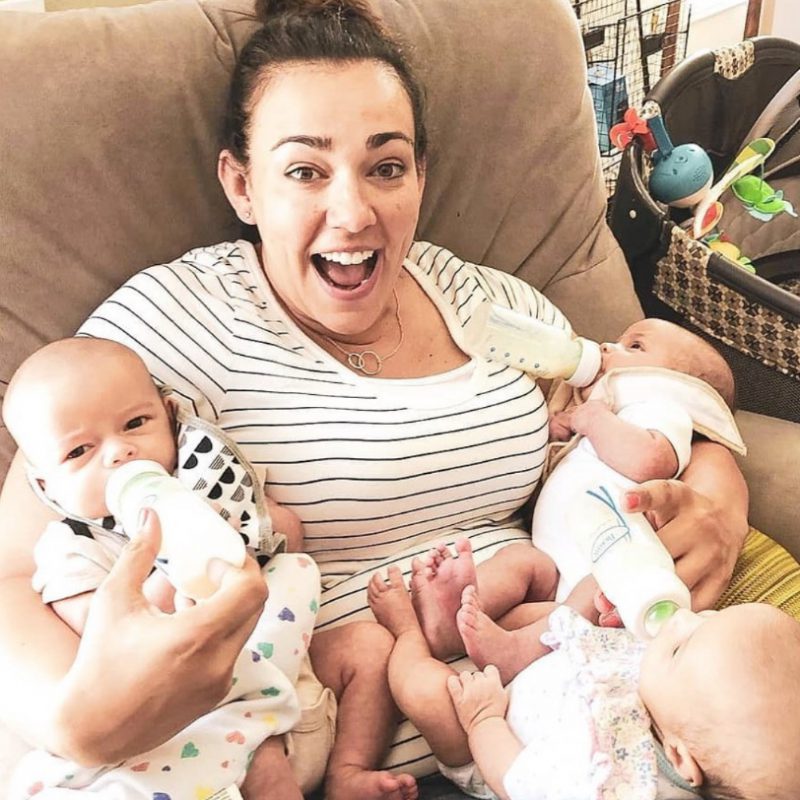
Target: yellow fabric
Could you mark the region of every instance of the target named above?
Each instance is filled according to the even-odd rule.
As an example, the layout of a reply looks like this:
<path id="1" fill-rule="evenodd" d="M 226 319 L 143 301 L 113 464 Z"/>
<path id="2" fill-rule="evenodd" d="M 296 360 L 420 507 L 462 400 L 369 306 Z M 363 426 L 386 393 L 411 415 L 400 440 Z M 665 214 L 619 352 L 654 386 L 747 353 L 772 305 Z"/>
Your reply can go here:
<path id="1" fill-rule="evenodd" d="M 737 562 L 730 584 L 719 600 L 717 608 L 749 602 L 765 602 L 778 607 L 800 621 L 800 565 L 788 551 L 760 531 L 751 528 L 742 551 Z"/>

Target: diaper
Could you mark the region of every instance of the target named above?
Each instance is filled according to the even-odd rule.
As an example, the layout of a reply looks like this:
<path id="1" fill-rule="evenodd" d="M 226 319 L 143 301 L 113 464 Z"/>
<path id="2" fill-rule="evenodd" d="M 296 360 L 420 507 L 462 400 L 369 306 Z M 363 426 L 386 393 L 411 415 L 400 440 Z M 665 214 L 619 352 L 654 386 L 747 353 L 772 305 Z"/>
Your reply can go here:
<path id="1" fill-rule="evenodd" d="M 286 752 L 296 780 L 304 795 L 309 793 L 322 784 L 336 731 L 337 701 L 331 689 L 323 686 L 313 672 L 308 654 L 301 663 L 299 675 L 295 686 L 301 706 L 301 718 L 291 731 L 285 734 Z"/>
<path id="2" fill-rule="evenodd" d="M 486 784 L 476 764 L 472 762 L 459 767 L 450 767 L 436 760 L 440 773 L 450 781 L 465 794 L 483 800 L 497 800 L 497 796 Z"/>

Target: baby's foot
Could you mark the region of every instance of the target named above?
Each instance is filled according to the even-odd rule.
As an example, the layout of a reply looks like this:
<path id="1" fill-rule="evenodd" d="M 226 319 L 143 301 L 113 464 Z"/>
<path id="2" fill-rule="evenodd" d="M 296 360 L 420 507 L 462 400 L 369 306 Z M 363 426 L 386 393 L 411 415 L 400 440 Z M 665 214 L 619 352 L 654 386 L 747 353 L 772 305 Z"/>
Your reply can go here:
<path id="1" fill-rule="evenodd" d="M 467 654 L 477 667 L 482 670 L 489 664 L 495 665 L 498 669 L 504 685 L 520 671 L 520 667 L 516 662 L 521 654 L 516 653 L 515 633 L 503 629 L 483 612 L 475 585 L 469 585 L 463 589 L 461 605 L 457 613 L 456 623 Z M 526 666 L 530 659 L 523 658 L 522 666 Z"/>
<path id="2" fill-rule="evenodd" d="M 371 771 L 352 766 L 331 770 L 326 781 L 326 800 L 385 800 L 418 800 L 418 791 L 416 780 L 411 775 L 403 773 L 397 775 L 387 771 Z"/>
<path id="3" fill-rule="evenodd" d="M 387 571 L 388 583 L 378 572 L 373 575 L 367 587 L 367 597 L 368 603 L 378 622 L 388 629 L 397 638 L 402 633 L 411 629 L 419 630 L 419 624 L 408 592 L 404 583 L 402 575 L 398 567 L 390 566 Z"/>
<path id="4" fill-rule="evenodd" d="M 469 539 L 459 539 L 455 544 L 457 557 L 453 557 L 445 545 L 438 545 L 421 558 L 412 561 L 411 598 L 424 634 L 433 655 L 440 660 L 465 651 L 456 623 L 456 614 L 461 604 L 461 594 L 466 585 L 477 583 L 477 575 Z"/>

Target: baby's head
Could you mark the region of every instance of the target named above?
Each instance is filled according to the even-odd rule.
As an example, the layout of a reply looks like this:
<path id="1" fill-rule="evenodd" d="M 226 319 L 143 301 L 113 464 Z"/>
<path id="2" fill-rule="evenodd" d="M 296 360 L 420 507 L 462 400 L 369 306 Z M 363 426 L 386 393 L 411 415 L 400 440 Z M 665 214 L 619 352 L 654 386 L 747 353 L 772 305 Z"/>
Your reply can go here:
<path id="1" fill-rule="evenodd" d="M 84 338 L 58 340 L 38 350 L 19 367 L 8 387 L 3 406 L 4 422 L 28 463 L 30 471 L 49 497 L 71 514 L 93 519 L 108 516 L 104 495 L 108 477 L 114 469 L 130 460 L 145 459 L 156 461 L 169 471 L 175 469 L 176 451 L 171 414 L 141 359 L 129 348 L 108 340 Z"/>
<path id="2" fill-rule="evenodd" d="M 655 318 L 647 318 L 631 325 L 614 344 L 605 343 L 601 346 L 602 356 L 601 375 L 615 368 L 642 366 L 662 367 L 684 373 L 703 380 L 716 389 L 729 407 L 733 408 L 735 397 L 734 379 L 728 364 L 716 349 L 700 337 L 673 323 Z"/>
<path id="3" fill-rule="evenodd" d="M 680 610 L 649 645 L 641 665 L 640 693 L 669 758 L 679 773 L 708 797 L 745 800 L 796 800 L 800 795 L 800 683 L 800 623 L 775 607 L 754 602 L 700 615 Z"/>

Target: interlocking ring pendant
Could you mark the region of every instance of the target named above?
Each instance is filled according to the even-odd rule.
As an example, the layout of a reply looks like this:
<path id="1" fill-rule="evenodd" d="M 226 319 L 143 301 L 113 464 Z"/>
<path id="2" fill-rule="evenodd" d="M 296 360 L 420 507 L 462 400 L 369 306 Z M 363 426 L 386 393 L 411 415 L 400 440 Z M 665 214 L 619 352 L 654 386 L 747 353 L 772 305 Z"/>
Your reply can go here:
<path id="1" fill-rule="evenodd" d="M 350 366 L 366 375 L 371 376 L 378 374 L 381 370 L 383 361 L 379 354 L 372 350 L 367 350 L 360 352 L 352 352 L 347 355 L 347 361 Z"/>

